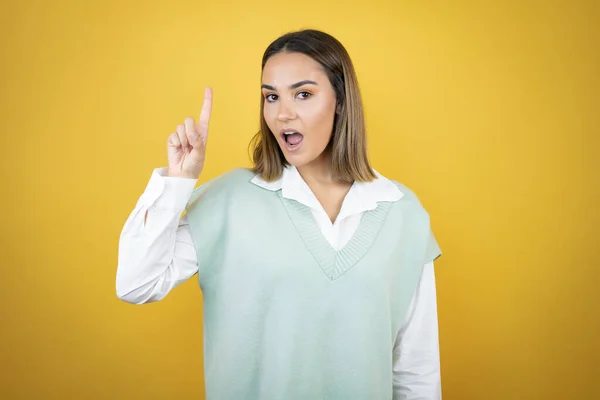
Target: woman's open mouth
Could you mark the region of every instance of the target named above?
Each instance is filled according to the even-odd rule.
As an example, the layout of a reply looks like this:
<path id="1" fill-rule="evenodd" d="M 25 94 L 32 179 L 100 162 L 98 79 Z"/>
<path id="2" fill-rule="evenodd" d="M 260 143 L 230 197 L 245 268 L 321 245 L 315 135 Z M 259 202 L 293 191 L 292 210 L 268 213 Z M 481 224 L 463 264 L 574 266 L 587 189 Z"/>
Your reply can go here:
<path id="1" fill-rule="evenodd" d="M 299 132 L 295 130 L 289 129 L 285 129 L 280 132 L 283 140 L 288 151 L 292 152 L 298 150 L 298 149 L 303 141 L 303 135 Z"/>

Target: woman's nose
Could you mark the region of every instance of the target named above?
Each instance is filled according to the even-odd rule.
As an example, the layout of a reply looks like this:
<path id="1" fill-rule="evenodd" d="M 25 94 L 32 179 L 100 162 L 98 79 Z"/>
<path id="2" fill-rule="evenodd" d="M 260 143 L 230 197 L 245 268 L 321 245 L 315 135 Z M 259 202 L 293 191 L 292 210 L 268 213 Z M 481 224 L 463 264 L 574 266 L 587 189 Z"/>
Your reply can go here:
<path id="1" fill-rule="evenodd" d="M 278 115 L 278 119 L 282 121 L 285 121 L 296 118 L 296 114 L 293 105 L 285 101 L 280 101 L 279 104 Z"/>

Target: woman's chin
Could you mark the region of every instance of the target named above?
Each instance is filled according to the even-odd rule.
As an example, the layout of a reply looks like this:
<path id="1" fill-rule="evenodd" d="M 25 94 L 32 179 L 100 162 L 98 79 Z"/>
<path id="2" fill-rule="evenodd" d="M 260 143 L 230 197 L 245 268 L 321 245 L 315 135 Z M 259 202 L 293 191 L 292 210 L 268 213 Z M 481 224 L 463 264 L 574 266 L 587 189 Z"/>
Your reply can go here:
<path id="1" fill-rule="evenodd" d="M 296 167 L 297 169 L 313 163 L 320 159 L 320 157 L 309 157 L 308 155 L 296 154 L 291 155 L 287 154 L 285 154 L 286 161 L 292 166 Z"/>
<path id="2" fill-rule="evenodd" d="M 297 155 L 293 155 L 293 156 L 286 155 L 286 160 L 288 164 L 297 168 L 307 164 L 308 162 L 305 158 Z"/>
<path id="3" fill-rule="evenodd" d="M 305 166 L 314 162 L 319 162 L 324 161 L 330 156 L 325 149 L 321 154 L 315 155 L 305 151 L 307 149 L 301 149 L 304 151 L 297 151 L 291 152 L 286 149 L 282 149 L 283 154 L 288 164 L 297 168 Z"/>

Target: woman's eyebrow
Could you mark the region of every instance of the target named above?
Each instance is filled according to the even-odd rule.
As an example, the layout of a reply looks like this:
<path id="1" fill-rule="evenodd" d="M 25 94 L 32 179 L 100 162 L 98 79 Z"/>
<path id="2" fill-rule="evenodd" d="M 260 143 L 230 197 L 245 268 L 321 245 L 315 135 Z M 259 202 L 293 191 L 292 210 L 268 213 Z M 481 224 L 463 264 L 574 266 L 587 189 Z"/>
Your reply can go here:
<path id="1" fill-rule="evenodd" d="M 293 84 L 289 86 L 289 89 L 292 90 L 307 84 L 318 85 L 317 82 L 309 80 L 304 80 Z M 262 84 L 261 87 L 265 89 L 270 90 L 276 91 L 276 88 L 270 85 Z"/>

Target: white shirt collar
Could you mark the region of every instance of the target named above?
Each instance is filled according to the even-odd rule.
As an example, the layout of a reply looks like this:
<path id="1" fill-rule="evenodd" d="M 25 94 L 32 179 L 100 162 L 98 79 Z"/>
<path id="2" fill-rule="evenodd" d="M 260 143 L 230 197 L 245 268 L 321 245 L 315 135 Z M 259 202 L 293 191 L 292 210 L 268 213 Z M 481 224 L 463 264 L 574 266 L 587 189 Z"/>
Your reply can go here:
<path id="1" fill-rule="evenodd" d="M 340 214 L 341 218 L 375 209 L 378 202 L 398 201 L 404 195 L 395 184 L 376 171 L 375 172 L 377 179 L 370 182 L 355 182 L 352 186 L 345 199 Z M 275 191 L 282 190 L 282 196 L 286 198 L 295 200 L 310 208 L 322 211 L 322 207 L 310 189 L 294 166 L 289 166 L 284 169 L 281 177 L 277 180 L 273 182 L 264 181 L 257 173 L 251 181 L 251 182 L 268 190 Z"/>

